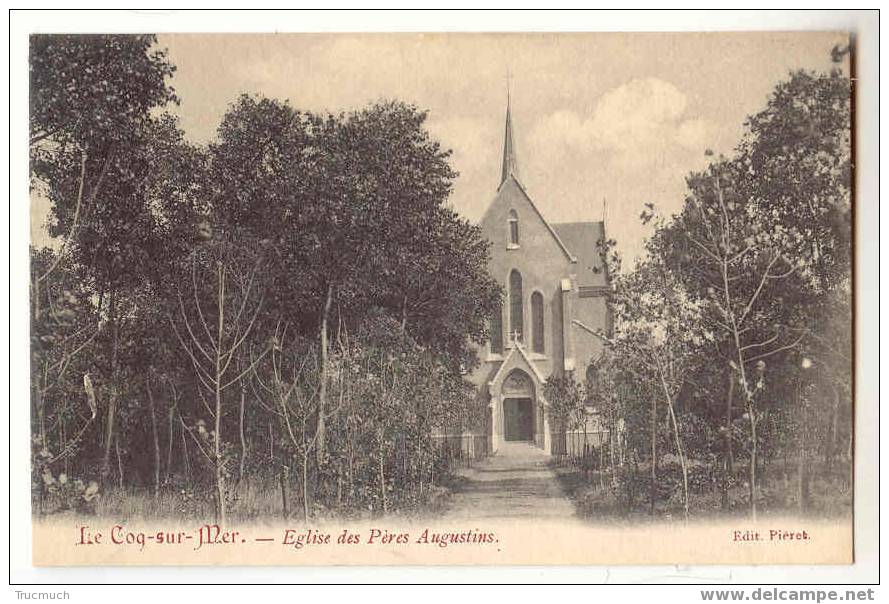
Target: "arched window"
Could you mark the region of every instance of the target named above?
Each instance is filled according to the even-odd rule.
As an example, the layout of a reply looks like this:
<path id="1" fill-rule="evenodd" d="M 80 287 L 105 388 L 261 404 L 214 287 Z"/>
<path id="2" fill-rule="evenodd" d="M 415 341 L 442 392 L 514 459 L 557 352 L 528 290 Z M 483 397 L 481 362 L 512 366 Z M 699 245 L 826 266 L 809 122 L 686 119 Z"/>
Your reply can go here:
<path id="1" fill-rule="evenodd" d="M 492 314 L 490 322 L 490 349 L 493 354 L 503 354 L 503 334 L 502 311 L 501 303 L 498 301 L 496 308 Z"/>
<path id="2" fill-rule="evenodd" d="M 513 269 L 509 276 L 509 294 L 510 308 L 509 337 L 511 341 L 524 341 L 523 336 L 523 307 L 522 278 L 520 274 L 517 270 Z"/>
<path id="3" fill-rule="evenodd" d="M 519 247 L 519 223 L 517 214 L 515 210 L 510 210 L 508 219 L 509 233 L 509 245 L 512 247 Z"/>
<path id="4" fill-rule="evenodd" d="M 533 352 L 542 354 L 545 350 L 544 341 L 544 308 L 543 297 L 540 292 L 534 291 L 531 296 L 532 328 L 532 348 Z"/>

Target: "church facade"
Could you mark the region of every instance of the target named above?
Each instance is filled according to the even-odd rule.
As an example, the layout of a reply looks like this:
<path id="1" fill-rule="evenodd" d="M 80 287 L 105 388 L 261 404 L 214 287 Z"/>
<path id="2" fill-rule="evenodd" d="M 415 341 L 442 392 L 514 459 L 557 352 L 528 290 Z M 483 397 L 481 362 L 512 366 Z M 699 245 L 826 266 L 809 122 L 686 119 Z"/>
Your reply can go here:
<path id="1" fill-rule="evenodd" d="M 507 102 L 501 178 L 500 184 L 480 223 L 485 235 L 492 244 L 489 271 L 501 284 L 505 293 L 500 309 L 490 320 L 491 336 L 488 343 L 477 350 L 479 363 L 469 378 L 476 385 L 479 402 L 487 410 L 485 426 L 475 431 L 478 436 L 484 435 L 489 455 L 495 453 L 508 441 L 526 441 L 552 454 L 577 447 L 577 439 L 553 425 L 542 387 L 550 376 L 573 374 L 578 381 L 584 381 L 589 363 L 601 353 L 603 344 L 596 332 L 609 332 L 611 327 L 607 299 L 609 284 L 600 245 L 605 239 L 604 222 L 549 223 L 541 213 L 521 182 L 513 135 L 511 112 Z M 603 434 L 598 428 L 597 418 L 591 413 L 584 436 L 602 440 Z"/>

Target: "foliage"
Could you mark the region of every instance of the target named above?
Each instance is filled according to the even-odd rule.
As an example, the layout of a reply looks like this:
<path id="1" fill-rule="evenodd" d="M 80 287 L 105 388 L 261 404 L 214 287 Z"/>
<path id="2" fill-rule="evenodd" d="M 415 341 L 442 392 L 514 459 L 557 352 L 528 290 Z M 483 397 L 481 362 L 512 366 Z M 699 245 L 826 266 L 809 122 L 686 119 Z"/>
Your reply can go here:
<path id="1" fill-rule="evenodd" d="M 302 112 L 281 101 L 245 96 L 236 99 L 220 124 L 216 141 L 202 148 L 186 142 L 176 120 L 163 110 L 177 99 L 169 81 L 175 69 L 152 36 L 35 36 L 32 40 L 31 178 L 34 191 L 50 200 L 56 249 L 32 250 L 33 465 L 35 498 L 41 502 L 80 498 L 60 487 L 60 475 L 97 483 L 106 510 L 133 488 L 152 492 L 157 506 L 205 515 L 211 507 L 220 523 L 258 487 L 279 493 L 283 515 L 410 511 L 432 497 L 450 464 L 433 432 L 477 421 L 481 411 L 461 371 L 472 366 L 472 344 L 484 339 L 486 319 L 501 293 L 487 271 L 488 245 L 477 228 L 459 217 L 446 205 L 455 176 L 448 155 L 425 129 L 426 112 L 393 100 L 335 116 Z"/>
<path id="2" fill-rule="evenodd" d="M 483 421 L 485 410 L 464 378 L 502 292 L 487 270 L 489 242 L 447 205 L 455 177 L 449 154 L 426 130 L 426 111 L 400 101 L 383 101 L 341 114 L 316 114 L 277 100 L 251 96 L 235 98 L 210 145 L 190 145 L 166 108 L 177 100 L 170 81 L 175 69 L 152 36 L 33 36 L 31 50 L 31 183 L 51 204 L 55 249 L 31 249 L 32 489 L 38 512 L 105 509 L 128 492 L 152 493 L 153 509 L 218 516 L 254 504 L 283 515 L 408 513 L 432 500 L 451 467 L 440 433 L 458 433 Z M 819 499 L 813 473 L 849 492 L 852 433 L 850 80 L 837 68 L 829 74 L 797 72 L 776 87 L 764 110 L 750 117 L 736 152 L 689 176 L 686 202 L 677 216 L 662 216 L 648 203 L 640 218 L 655 227 L 640 263 L 622 270 L 612 242 L 602 242 L 609 261 L 613 331 L 597 334 L 607 345 L 582 384 L 573 376 L 554 376 L 543 386 L 552 425 L 577 430 L 594 408 L 608 438 L 585 450 L 581 466 L 590 481 L 597 477 L 596 509 L 632 509 L 646 500 L 649 514 L 681 509 L 686 518 L 703 499 L 733 510 L 744 488 L 748 510 L 774 505 L 793 471 L 800 510 Z"/>
<path id="3" fill-rule="evenodd" d="M 34 35 L 31 39 L 29 62 L 31 99 L 30 126 L 31 145 L 48 138 L 60 145 L 103 146 L 127 133 L 133 125 L 145 120 L 150 110 L 176 100 L 173 90 L 166 85 L 166 79 L 173 75 L 175 68 L 168 60 L 165 51 L 154 48 L 155 37 L 151 35 Z"/>
<path id="4" fill-rule="evenodd" d="M 607 413 L 618 415 L 611 425 L 612 483 L 619 497 L 631 496 L 637 470 L 627 471 L 625 458 L 646 462 L 650 481 L 650 513 L 654 513 L 667 483 L 682 484 L 687 515 L 690 494 L 707 487 L 721 494 L 722 508 L 732 507 L 730 492 L 738 484 L 747 489 L 746 505 L 755 518 L 759 503 L 770 500 L 775 487 L 766 480 L 768 465 L 781 458 L 787 482 L 787 457 L 797 460 L 798 506 L 810 505 L 809 486 L 816 453 L 829 473 L 842 457 L 846 483 L 851 464 L 851 305 L 851 179 L 850 80 L 837 68 L 826 74 L 796 72 L 777 86 L 764 110 L 748 118 L 746 132 L 732 158 L 713 158 L 706 170 L 689 175 L 686 203 L 677 215 L 661 218 L 653 204 L 647 204 L 640 219 L 655 226 L 643 259 L 629 271 L 619 272 L 620 259 L 606 242 L 614 289 L 610 304 L 614 319 L 614 334 L 600 334 L 608 342 L 605 354 L 594 366 L 598 386 L 593 393 Z M 747 465 L 743 479 L 734 470 L 738 459 Z M 665 448 L 668 431 L 673 431 L 672 452 Z M 619 384 L 636 381 L 635 390 Z"/>
<path id="5" fill-rule="evenodd" d="M 575 430 L 582 426 L 586 419 L 586 404 L 587 397 L 583 385 L 576 382 L 572 375 L 553 375 L 543 385 L 544 396 L 549 405 L 548 411 L 550 415 L 550 419 L 559 430 Z"/>

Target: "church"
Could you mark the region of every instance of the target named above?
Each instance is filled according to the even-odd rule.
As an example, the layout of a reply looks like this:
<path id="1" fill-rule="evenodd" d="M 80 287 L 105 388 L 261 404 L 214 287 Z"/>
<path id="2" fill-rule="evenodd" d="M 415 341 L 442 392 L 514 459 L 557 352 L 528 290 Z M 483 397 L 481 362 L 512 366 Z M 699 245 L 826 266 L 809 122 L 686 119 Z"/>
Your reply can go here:
<path id="1" fill-rule="evenodd" d="M 552 424 L 542 386 L 550 376 L 573 374 L 578 382 L 584 381 L 589 363 L 601 354 L 603 344 L 596 332 L 610 333 L 610 315 L 607 303 L 609 283 L 600 244 L 605 241 L 604 222 L 551 223 L 542 215 L 521 181 L 514 139 L 509 100 L 507 104 L 500 184 L 480 223 L 483 233 L 492 244 L 489 271 L 501 284 L 505 293 L 501 307 L 490 320 L 491 340 L 477 351 L 480 363 L 468 377 L 476 386 L 479 403 L 487 409 L 485 425 L 474 432 L 486 443 L 487 454 L 496 454 L 506 442 L 523 441 L 552 454 L 584 447 L 577 434 L 567 434 Z M 591 412 L 582 439 L 593 444 L 604 438 L 596 414 Z"/>

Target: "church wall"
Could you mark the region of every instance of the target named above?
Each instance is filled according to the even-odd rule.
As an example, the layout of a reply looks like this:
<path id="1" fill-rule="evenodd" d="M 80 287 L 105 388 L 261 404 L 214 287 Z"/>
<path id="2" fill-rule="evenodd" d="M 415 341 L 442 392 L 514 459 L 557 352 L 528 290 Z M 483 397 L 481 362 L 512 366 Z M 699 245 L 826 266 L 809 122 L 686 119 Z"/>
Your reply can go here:
<path id="1" fill-rule="evenodd" d="M 551 352 L 552 364 L 552 372 L 558 375 L 562 373 L 564 367 L 565 357 L 565 340 L 563 330 L 563 320 L 564 312 L 561 288 L 559 283 L 554 284 L 552 292 L 552 303 L 549 310 L 550 320 L 550 324 L 554 327 L 551 330 L 552 344 Z"/>
<path id="2" fill-rule="evenodd" d="M 522 276 L 524 338 L 525 348 L 543 374 L 548 376 L 554 369 L 562 368 L 561 297 L 559 289 L 560 279 L 568 275 L 570 262 L 543 221 L 519 187 L 512 179 L 508 179 L 498 193 L 481 223 L 485 236 L 492 242 L 490 272 L 504 288 L 506 296 L 503 303 L 504 344 L 509 346 L 509 315 L 508 282 L 509 274 L 512 269 L 518 269 Z M 531 352 L 531 296 L 535 290 L 542 293 L 544 300 L 544 354 L 539 357 Z M 520 234 L 518 249 L 508 249 L 509 235 L 508 222 L 510 210 L 514 210 L 518 217 Z M 488 358 L 489 347 L 481 351 L 481 360 Z"/>
<path id="3" fill-rule="evenodd" d="M 587 327 L 605 333 L 609 330 L 608 319 L 608 313 L 605 296 L 586 298 L 580 298 L 576 292 L 572 292 L 573 304 L 573 315 L 572 320 L 578 321 Z M 590 361 L 597 358 L 602 353 L 603 347 L 602 340 L 581 327 L 572 323 L 573 338 L 576 357 L 576 379 L 581 380 L 585 379 L 586 369 Z"/>
<path id="4" fill-rule="evenodd" d="M 539 405 L 542 383 L 551 376 L 563 374 L 566 367 L 575 370 L 577 380 L 585 380 L 587 363 L 601 354 L 603 343 L 589 330 L 610 330 L 605 294 L 607 286 L 595 248 L 597 240 L 602 238 L 602 223 L 566 223 L 550 226 L 541 215 L 516 178 L 517 169 L 511 132 L 510 116 L 507 109 L 502 182 L 480 223 L 484 236 L 491 242 L 490 273 L 503 288 L 502 312 L 503 354 L 492 353 L 489 342 L 477 349 L 478 364 L 467 378 L 477 386 L 477 402 L 487 418 L 478 427 L 463 426 L 486 439 L 488 453 L 498 450 L 504 439 L 504 381 L 511 371 L 518 368 L 533 376 L 536 394 L 532 399 Z M 522 276 L 522 346 L 518 351 L 513 347 L 510 320 L 510 273 L 516 269 Z M 534 353 L 532 298 L 537 291 L 543 298 L 544 351 Z M 535 417 L 534 437 L 536 444 L 548 452 L 552 450 L 554 439 L 548 419 L 543 412 Z M 518 220 L 518 245 L 514 244 L 511 234 L 511 217 Z"/>

